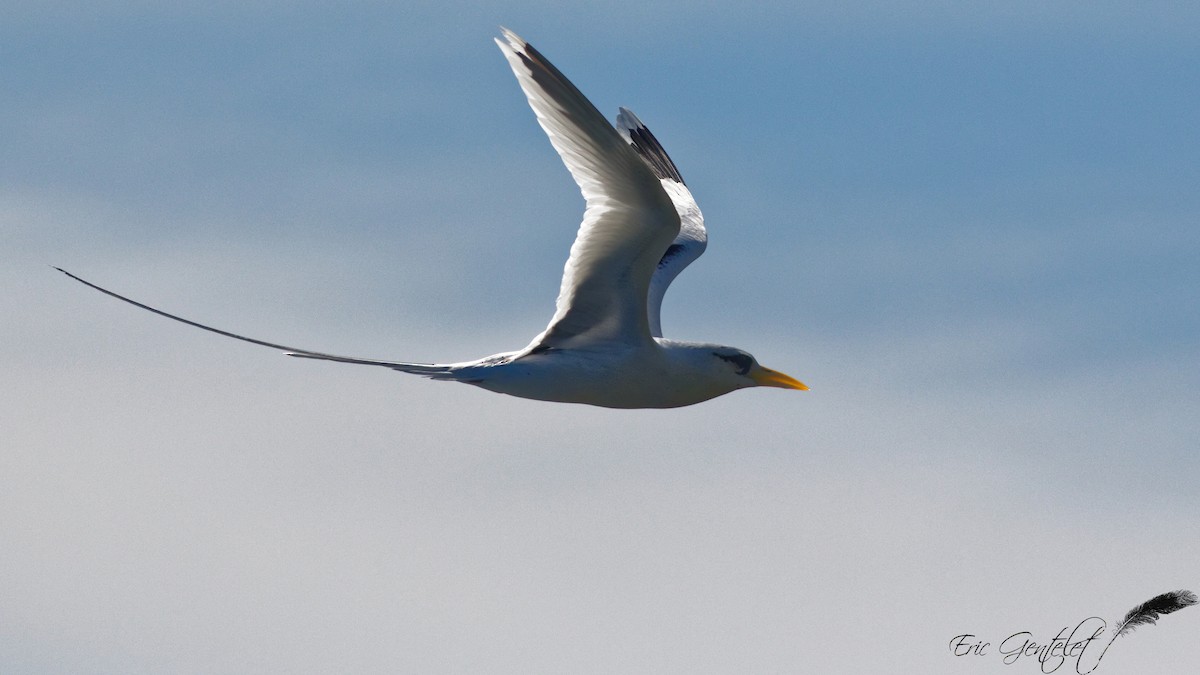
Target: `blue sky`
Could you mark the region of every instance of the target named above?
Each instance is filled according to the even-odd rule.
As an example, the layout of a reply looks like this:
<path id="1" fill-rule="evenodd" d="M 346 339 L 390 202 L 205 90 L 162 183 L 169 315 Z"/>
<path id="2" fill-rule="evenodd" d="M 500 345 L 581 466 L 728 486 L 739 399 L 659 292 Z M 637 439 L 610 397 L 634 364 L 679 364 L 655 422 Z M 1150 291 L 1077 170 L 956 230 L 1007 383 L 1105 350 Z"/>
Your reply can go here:
<path id="1" fill-rule="evenodd" d="M 808 3 L 732 8 L 720 4 L 476 5 L 361 3 L 91 3 L 83 7 L 17 1 L 0 10 L 0 234 L 5 387 L 0 399 L 0 530 L 8 559 L 0 579 L 0 672 L 1010 672 L 1037 666 L 948 655 L 948 639 L 965 631 L 996 639 L 1024 629 L 1044 638 L 1093 614 L 1112 619 L 1163 590 L 1197 587 L 1196 488 L 1200 398 L 1200 233 L 1197 10 L 1186 3 Z M 711 247 L 672 287 L 663 312 L 667 336 L 734 344 L 813 386 L 812 392 L 744 391 L 687 410 L 622 412 L 523 401 L 368 368 L 297 362 L 135 311 L 54 274 L 51 263 L 173 312 L 257 337 L 339 353 L 418 360 L 460 360 L 522 346 L 546 323 L 583 204 L 491 40 L 502 23 L 529 39 L 607 113 L 632 107 L 670 151 L 707 217 Z M 1196 667 L 1194 608 L 1116 642 L 1097 672 L 1185 672 Z"/>

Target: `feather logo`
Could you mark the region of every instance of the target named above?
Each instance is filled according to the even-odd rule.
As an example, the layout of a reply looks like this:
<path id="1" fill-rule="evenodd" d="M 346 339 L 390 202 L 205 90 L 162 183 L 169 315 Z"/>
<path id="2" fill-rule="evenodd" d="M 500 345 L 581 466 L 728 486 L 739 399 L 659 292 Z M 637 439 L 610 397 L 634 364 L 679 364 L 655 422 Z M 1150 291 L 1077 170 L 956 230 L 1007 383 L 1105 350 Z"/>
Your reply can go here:
<path id="1" fill-rule="evenodd" d="M 1121 636 L 1134 631 L 1138 626 L 1155 625 L 1160 617 L 1198 603 L 1198 599 L 1195 593 L 1187 590 L 1178 590 L 1161 594 L 1132 608 L 1114 628 L 1112 637 L 1090 669 L 1083 671 L 1077 666 L 1077 672 L 1084 673 L 1090 673 L 1097 667 L 1109 648 L 1115 640 Z"/>
<path id="2" fill-rule="evenodd" d="M 1179 590 L 1161 594 L 1131 609 L 1114 629 L 1114 640 L 1118 637 L 1134 631 L 1139 626 L 1156 624 L 1161 615 L 1165 615 L 1195 604 L 1198 600 L 1196 594 L 1186 590 Z"/>
<path id="3" fill-rule="evenodd" d="M 1075 627 L 1065 626 L 1048 642 L 1035 641 L 1033 633 L 1026 631 L 1013 633 L 996 645 L 1005 665 L 1010 665 L 1023 658 L 1036 659 L 1042 673 L 1053 673 L 1070 660 L 1074 660 L 1074 670 L 1079 675 L 1088 675 L 1096 670 L 1114 642 L 1121 636 L 1134 631 L 1138 626 L 1155 625 L 1160 617 L 1200 603 L 1196 593 L 1183 589 L 1160 594 L 1134 607 L 1118 622 L 1110 624 L 1098 616 L 1091 616 L 1078 623 Z M 950 652 L 956 657 L 972 655 L 985 656 L 994 644 L 974 634 L 965 633 L 955 636 L 949 643 Z M 1103 638 L 1105 634 L 1111 635 L 1105 644 Z"/>

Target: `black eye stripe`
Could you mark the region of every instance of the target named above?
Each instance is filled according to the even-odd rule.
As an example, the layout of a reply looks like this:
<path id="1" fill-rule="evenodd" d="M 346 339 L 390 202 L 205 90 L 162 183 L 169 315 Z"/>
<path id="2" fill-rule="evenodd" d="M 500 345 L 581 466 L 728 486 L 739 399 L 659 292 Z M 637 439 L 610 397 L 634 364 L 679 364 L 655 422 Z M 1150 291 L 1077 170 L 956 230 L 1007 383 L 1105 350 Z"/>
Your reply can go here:
<path id="1" fill-rule="evenodd" d="M 747 355 L 741 354 L 735 354 L 727 355 L 714 352 L 714 355 L 737 366 L 739 375 L 747 375 L 753 364 L 753 359 Z"/>

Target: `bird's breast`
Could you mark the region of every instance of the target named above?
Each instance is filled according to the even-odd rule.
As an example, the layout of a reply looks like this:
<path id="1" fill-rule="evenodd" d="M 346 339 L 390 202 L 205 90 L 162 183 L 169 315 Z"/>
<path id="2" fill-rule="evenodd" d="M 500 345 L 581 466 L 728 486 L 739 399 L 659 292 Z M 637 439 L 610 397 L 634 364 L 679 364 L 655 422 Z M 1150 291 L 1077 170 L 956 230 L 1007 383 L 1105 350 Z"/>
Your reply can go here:
<path id="1" fill-rule="evenodd" d="M 486 376 L 471 382 L 490 391 L 537 400 L 580 403 L 612 408 L 667 408 L 688 405 L 711 398 L 724 392 L 706 392 L 697 388 L 688 373 L 682 372 L 652 350 L 587 350 L 553 349 L 489 367 Z"/>

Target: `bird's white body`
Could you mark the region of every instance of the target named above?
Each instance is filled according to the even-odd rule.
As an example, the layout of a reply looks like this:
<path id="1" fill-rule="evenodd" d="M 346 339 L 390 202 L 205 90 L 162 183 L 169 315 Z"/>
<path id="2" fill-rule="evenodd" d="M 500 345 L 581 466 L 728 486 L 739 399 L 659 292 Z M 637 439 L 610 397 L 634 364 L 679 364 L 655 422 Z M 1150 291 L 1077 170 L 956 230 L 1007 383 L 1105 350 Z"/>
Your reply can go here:
<path id="1" fill-rule="evenodd" d="M 463 363 L 427 364 L 354 358 L 293 348 L 224 331 L 175 316 L 109 291 L 61 270 L 84 284 L 149 311 L 228 337 L 278 349 L 296 357 L 381 366 L 434 379 L 468 383 L 495 392 L 536 400 L 579 403 L 614 408 L 670 408 L 695 404 L 741 388 L 759 386 L 806 389 L 802 382 L 763 367 L 744 351 L 719 345 L 664 340 L 660 317 L 662 298 L 673 279 L 706 249 L 707 235 L 701 212 L 670 157 L 637 116 L 622 107 L 615 129 L 567 78 L 529 44 L 510 31 L 504 30 L 504 40 L 496 40 L 517 78 L 536 117 L 586 198 L 585 214 L 565 267 L 555 313 L 546 329 L 525 348 Z"/>
<path id="2" fill-rule="evenodd" d="M 450 367 L 454 379 L 474 384 L 487 390 L 530 399 L 587 404 L 612 408 L 671 408 L 691 405 L 754 384 L 729 369 L 710 368 L 713 350 L 722 348 L 717 345 L 681 343 L 659 338 L 650 346 L 635 347 L 620 343 L 603 343 L 575 349 L 552 349 L 535 353 L 505 353 Z"/>

